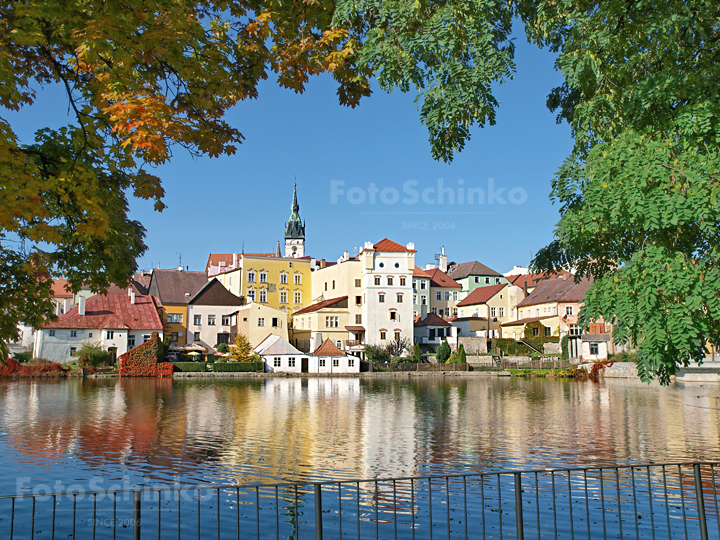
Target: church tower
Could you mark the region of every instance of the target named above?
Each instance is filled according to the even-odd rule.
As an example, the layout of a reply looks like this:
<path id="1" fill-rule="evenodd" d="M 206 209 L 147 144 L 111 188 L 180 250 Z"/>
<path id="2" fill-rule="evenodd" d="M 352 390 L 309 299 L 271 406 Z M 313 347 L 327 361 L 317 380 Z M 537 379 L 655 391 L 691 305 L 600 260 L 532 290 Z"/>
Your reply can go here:
<path id="1" fill-rule="evenodd" d="M 299 206 L 297 200 L 297 195 L 296 184 L 294 184 L 293 200 L 291 210 L 291 215 L 285 227 L 285 248 L 284 257 L 304 257 L 305 224 L 301 222 L 299 215 Z"/>

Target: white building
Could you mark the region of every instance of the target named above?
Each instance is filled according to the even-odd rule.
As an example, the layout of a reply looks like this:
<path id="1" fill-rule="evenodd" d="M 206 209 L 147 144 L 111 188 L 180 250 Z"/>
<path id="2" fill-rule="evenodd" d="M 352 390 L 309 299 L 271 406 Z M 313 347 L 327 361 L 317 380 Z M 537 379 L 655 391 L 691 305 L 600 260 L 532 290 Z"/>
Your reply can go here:
<path id="1" fill-rule="evenodd" d="M 271 372 L 309 373 L 309 358 L 307 354 L 300 351 L 291 345 L 288 341 L 277 335 L 268 335 L 253 351 L 260 355 L 264 363 L 264 372 Z"/>
<path id="2" fill-rule="evenodd" d="M 198 345 L 206 349 L 210 352 L 215 352 L 215 347 L 222 343 L 228 344 L 233 330 L 237 325 L 237 311 L 245 302 L 227 290 L 217 279 L 213 278 L 194 295 L 188 302 L 188 319 L 187 323 L 188 333 L 187 345 Z"/>
<path id="3" fill-rule="evenodd" d="M 415 253 L 414 244 L 410 243 L 405 247 L 386 238 L 375 244 L 367 242 L 359 257 L 362 269 L 362 319 L 365 332 L 365 343 L 370 344 L 385 345 L 396 339 L 404 338 L 413 343 L 413 299 L 412 278 L 415 266 Z"/>
<path id="4" fill-rule="evenodd" d="M 339 349 L 327 338 L 314 352 L 309 359 L 309 373 L 360 373 L 360 358 L 347 354 Z"/>
<path id="5" fill-rule="evenodd" d="M 55 362 L 64 363 L 73 360 L 84 344 L 100 344 L 104 349 L 114 353 L 116 358 L 131 349 L 149 340 L 153 332 L 157 332 L 162 340 L 163 334 L 163 327 L 159 312 L 159 301 L 153 296 L 136 295 L 132 290 L 129 295 L 117 294 L 95 295 L 87 299 L 81 296 L 78 305 L 59 317 L 58 321 L 48 323 L 35 333 L 33 357 Z"/>

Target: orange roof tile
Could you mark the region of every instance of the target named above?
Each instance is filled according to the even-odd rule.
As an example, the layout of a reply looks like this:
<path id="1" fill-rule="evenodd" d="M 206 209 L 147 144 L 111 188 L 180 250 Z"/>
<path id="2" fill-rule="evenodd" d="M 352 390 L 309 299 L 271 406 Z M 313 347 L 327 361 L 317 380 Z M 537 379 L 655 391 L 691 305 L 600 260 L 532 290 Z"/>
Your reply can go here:
<path id="1" fill-rule="evenodd" d="M 391 252 L 416 252 L 416 249 L 409 249 L 405 246 L 386 238 L 373 245 L 373 247 L 376 251 Z"/>
<path id="2" fill-rule="evenodd" d="M 425 271 L 420 268 L 416 266 L 414 266 L 413 273 L 413 277 L 421 277 L 428 278 L 430 277 Z"/>
<path id="3" fill-rule="evenodd" d="M 445 273 L 441 270 L 437 268 L 433 269 L 424 271 L 431 278 L 431 287 L 444 287 L 461 288 L 461 285 L 451 278 Z"/>
<path id="4" fill-rule="evenodd" d="M 68 281 L 64 279 L 54 279 L 52 285 L 52 296 L 55 298 L 73 298 L 73 293 L 68 291 L 65 287 L 68 285 Z"/>
<path id="5" fill-rule="evenodd" d="M 508 285 L 506 284 L 499 284 L 499 285 L 480 287 L 477 288 L 473 291 L 464 299 L 457 304 L 458 307 L 467 306 L 486 303 L 489 300 L 502 289 Z"/>
<path id="6" fill-rule="evenodd" d="M 135 295 L 135 304 L 130 303 L 130 297 L 126 294 L 107 294 L 103 295 L 94 295 L 86 300 L 85 315 L 79 315 L 77 305 L 61 316 L 54 322 L 47 322 L 43 328 L 82 329 L 88 328 L 105 329 L 155 330 L 160 331 L 164 328 L 158 312 L 158 301 L 154 296 Z"/>
<path id="7" fill-rule="evenodd" d="M 344 297 L 339 297 L 322 301 L 302 309 L 294 312 L 293 315 L 295 315 L 307 313 L 317 311 L 324 308 L 329 307 L 344 300 L 347 300 L 348 296 L 342 296 Z"/>
<path id="8" fill-rule="evenodd" d="M 346 354 L 335 346 L 328 337 L 314 352 L 313 355 L 316 356 L 346 356 Z"/>

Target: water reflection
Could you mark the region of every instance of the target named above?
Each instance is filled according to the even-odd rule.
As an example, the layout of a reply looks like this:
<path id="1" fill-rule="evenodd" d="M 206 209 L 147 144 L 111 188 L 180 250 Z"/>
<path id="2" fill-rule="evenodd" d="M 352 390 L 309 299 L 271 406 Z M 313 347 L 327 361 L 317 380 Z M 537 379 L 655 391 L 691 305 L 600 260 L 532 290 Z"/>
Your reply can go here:
<path id="1" fill-rule="evenodd" d="M 0 382 L 0 466 L 31 485 L 41 482 L 88 483 L 94 475 L 110 480 L 126 478 L 133 484 L 189 482 L 268 481 L 326 478 L 341 479 L 418 475 L 473 470 L 638 462 L 718 459 L 720 444 L 720 386 L 682 383 L 666 389 L 629 380 L 594 382 L 507 379 L 468 376 L 389 379 L 276 378 L 263 380 L 40 380 Z M 16 492 L 17 478 L 6 473 L 0 484 L 1 492 Z"/>

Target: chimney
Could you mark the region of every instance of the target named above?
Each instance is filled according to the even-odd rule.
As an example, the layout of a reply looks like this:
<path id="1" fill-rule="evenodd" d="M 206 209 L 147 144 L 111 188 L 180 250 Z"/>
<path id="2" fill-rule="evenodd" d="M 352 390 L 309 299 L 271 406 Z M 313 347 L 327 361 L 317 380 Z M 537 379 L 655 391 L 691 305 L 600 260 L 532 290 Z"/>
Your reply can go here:
<path id="1" fill-rule="evenodd" d="M 441 271 L 446 272 L 447 272 L 447 259 L 444 246 L 441 249 L 441 253 L 438 258 L 438 267 Z"/>
<path id="2" fill-rule="evenodd" d="M 80 297 L 79 300 L 78 310 L 78 314 L 81 316 L 85 316 L 86 308 L 86 300 L 84 297 Z"/>
<path id="3" fill-rule="evenodd" d="M 63 313 L 67 313 L 72 307 L 72 300 L 68 298 L 66 298 L 63 303 Z"/>
<path id="4" fill-rule="evenodd" d="M 133 305 L 135 304 L 135 292 L 131 290 L 130 293 L 130 304 Z"/>
<path id="5" fill-rule="evenodd" d="M 406 245 L 407 250 L 409 250 L 410 251 L 416 249 L 414 248 L 414 244 L 415 243 L 411 242 Z"/>

